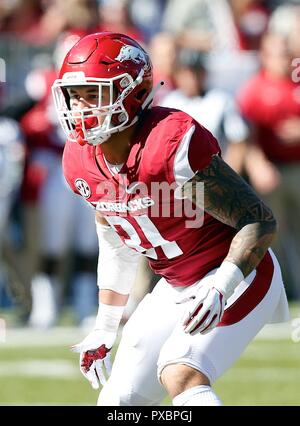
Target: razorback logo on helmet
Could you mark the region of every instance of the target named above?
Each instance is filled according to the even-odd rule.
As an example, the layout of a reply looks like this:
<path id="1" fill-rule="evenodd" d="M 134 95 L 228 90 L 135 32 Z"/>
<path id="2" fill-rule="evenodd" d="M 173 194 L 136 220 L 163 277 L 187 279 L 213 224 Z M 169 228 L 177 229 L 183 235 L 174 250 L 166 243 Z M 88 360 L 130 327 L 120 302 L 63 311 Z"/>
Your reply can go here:
<path id="1" fill-rule="evenodd" d="M 109 32 L 103 32 L 88 35 L 79 40 L 71 49 L 65 58 L 59 74 L 52 87 L 55 106 L 61 125 L 68 139 L 81 145 L 88 144 L 95 146 L 106 142 L 113 134 L 124 130 L 138 122 L 141 110 L 149 107 L 153 98 L 152 87 L 153 83 L 152 66 L 149 56 L 137 42 L 125 35 Z M 94 89 L 98 89 L 98 93 L 103 93 L 104 89 L 108 95 L 107 103 L 111 107 L 99 112 L 99 105 L 92 105 L 75 108 L 74 103 L 70 103 L 70 90 L 73 85 L 85 90 L 90 86 Z M 114 88 L 116 87 L 122 96 L 116 98 Z M 102 116 L 100 120 L 95 120 L 95 116 Z M 109 56 L 109 62 L 103 59 Z"/>
<path id="2" fill-rule="evenodd" d="M 82 196 L 87 199 L 91 196 L 91 190 L 87 182 L 83 179 L 76 179 L 75 184 L 76 187 Z"/>
<path id="3" fill-rule="evenodd" d="M 121 49 L 118 56 L 115 59 L 121 62 L 126 61 L 132 61 L 137 64 L 144 63 L 145 67 L 147 65 L 147 61 L 145 53 L 140 49 L 136 47 L 130 45 L 126 45 L 121 47 Z"/>

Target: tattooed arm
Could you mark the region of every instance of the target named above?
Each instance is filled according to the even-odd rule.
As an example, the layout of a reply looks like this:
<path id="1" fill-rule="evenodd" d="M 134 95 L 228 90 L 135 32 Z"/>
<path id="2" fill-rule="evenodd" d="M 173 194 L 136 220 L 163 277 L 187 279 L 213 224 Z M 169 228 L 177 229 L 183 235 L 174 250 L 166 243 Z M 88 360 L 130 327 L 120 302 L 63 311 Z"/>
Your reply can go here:
<path id="1" fill-rule="evenodd" d="M 197 204 L 216 219 L 238 230 L 231 243 L 228 254 L 213 276 L 213 286 L 201 286 L 192 288 L 192 293 L 177 303 L 191 301 L 183 318 L 183 330 L 192 335 L 199 333 L 208 333 L 221 321 L 227 301 L 234 292 L 237 286 L 260 263 L 271 243 L 276 231 L 276 222 L 270 209 L 258 198 L 249 185 L 224 162 L 219 156 L 215 155 L 209 165 L 203 170 L 197 173 L 184 187 L 184 195 Z M 204 206 L 198 204 L 197 189 L 196 182 L 204 182 Z"/>
<path id="2" fill-rule="evenodd" d="M 187 185 L 187 192 L 185 188 L 185 194 L 194 202 L 196 202 L 195 189 L 193 183 L 200 182 L 204 182 L 204 210 L 218 220 L 238 230 L 232 241 L 228 254 L 225 260 L 233 263 L 239 267 L 245 277 L 258 265 L 264 256 L 272 241 L 276 232 L 276 221 L 271 211 L 258 197 L 247 183 L 226 164 L 219 156 L 215 155 L 209 165 L 203 170 L 197 173 Z"/>

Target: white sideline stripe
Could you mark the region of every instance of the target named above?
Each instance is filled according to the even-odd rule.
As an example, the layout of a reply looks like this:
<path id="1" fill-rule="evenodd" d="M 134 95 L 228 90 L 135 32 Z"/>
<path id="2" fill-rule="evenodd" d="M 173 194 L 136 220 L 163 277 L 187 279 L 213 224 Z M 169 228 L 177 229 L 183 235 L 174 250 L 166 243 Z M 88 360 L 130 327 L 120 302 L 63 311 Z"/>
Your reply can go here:
<path id="1" fill-rule="evenodd" d="M 6 333 L 6 341 L 0 343 L 0 348 L 23 347 L 41 347 L 58 346 L 65 347 L 68 351 L 71 346 L 78 343 L 91 331 L 90 326 L 88 329 L 72 327 L 56 327 L 46 330 L 37 330 L 30 328 L 7 328 Z M 121 332 L 122 327 L 120 327 Z"/>
<path id="2" fill-rule="evenodd" d="M 48 330 L 34 330 L 30 328 L 15 328 L 13 329 L 7 328 L 6 333 L 6 341 L 0 343 L 0 348 L 19 347 L 41 347 L 58 346 L 65 347 L 68 351 L 70 346 L 79 342 L 87 335 L 90 330 L 87 330 L 74 327 L 56 327 Z M 254 339 L 263 340 L 270 340 L 291 339 L 291 334 L 293 329 L 290 322 L 289 323 L 266 325 Z M 120 338 L 121 333 L 119 333 Z"/>
<path id="3" fill-rule="evenodd" d="M 81 376 L 78 368 L 71 362 L 59 359 L 48 360 L 46 361 L 30 359 L 32 360 L 22 362 L 18 361 L 2 361 L 0 365 L 0 377 L 35 377 L 69 379 L 80 378 Z M 298 367 L 259 367 L 237 367 L 224 375 L 221 381 L 231 381 L 263 381 L 267 380 L 276 382 L 281 381 L 300 381 L 300 371 Z"/>
<path id="4" fill-rule="evenodd" d="M 6 341 L 0 344 L 0 348 L 9 347 L 23 347 L 46 346 L 64 346 L 68 347 L 81 341 L 90 330 L 87 330 L 74 327 L 56 327 L 46 330 L 37 330 L 30 328 L 10 328 L 8 327 L 6 331 Z"/>
<path id="5" fill-rule="evenodd" d="M 20 362 L 20 360 L 12 361 L 1 361 L 0 366 L 0 377 L 12 376 L 23 377 L 38 377 L 67 379 L 71 379 L 80 377 L 80 373 L 76 363 L 71 362 L 66 360 L 59 359 L 45 360 L 36 359 L 33 359 Z"/>
<path id="6" fill-rule="evenodd" d="M 289 382 L 293 381 L 295 382 L 300 381 L 300 371 L 298 367 L 281 367 L 277 366 L 273 368 L 264 366 L 262 367 L 247 367 L 240 368 L 236 366 L 235 369 L 232 369 L 223 376 L 220 380 L 224 381 L 233 382 L 247 382 L 254 381 L 252 382 L 263 381 L 273 381 L 277 383 L 282 382 Z"/>

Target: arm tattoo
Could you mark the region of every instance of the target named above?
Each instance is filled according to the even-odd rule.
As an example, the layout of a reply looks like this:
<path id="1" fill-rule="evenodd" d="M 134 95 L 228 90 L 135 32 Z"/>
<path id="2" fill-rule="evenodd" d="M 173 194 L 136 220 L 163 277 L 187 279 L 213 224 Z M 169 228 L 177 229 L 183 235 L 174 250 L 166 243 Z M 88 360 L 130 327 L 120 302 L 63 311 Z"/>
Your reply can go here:
<path id="1" fill-rule="evenodd" d="M 216 155 L 205 169 L 199 172 L 186 184 L 185 193 L 194 203 L 197 199 L 195 182 L 204 182 L 204 206 L 198 205 L 201 209 L 204 207 L 205 211 L 218 220 L 238 230 L 232 241 L 226 260 L 236 264 L 242 271 L 245 277 L 258 265 L 264 256 L 272 241 L 276 231 L 276 221 L 271 211 L 258 197 L 249 185 L 223 161 L 220 157 Z"/>

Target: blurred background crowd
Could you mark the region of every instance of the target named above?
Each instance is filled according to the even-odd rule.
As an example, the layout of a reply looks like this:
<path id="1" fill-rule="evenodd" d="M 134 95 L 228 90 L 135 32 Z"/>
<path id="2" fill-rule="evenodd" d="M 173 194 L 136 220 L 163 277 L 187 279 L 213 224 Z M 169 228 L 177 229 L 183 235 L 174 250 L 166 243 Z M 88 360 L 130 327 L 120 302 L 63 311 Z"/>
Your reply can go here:
<path id="1" fill-rule="evenodd" d="M 92 32 L 106 30 L 124 33 L 139 41 L 150 53 L 154 67 L 155 84 L 162 80 L 166 83 L 155 96 L 154 104 L 184 110 L 209 129 L 219 140 L 225 160 L 248 181 L 273 210 L 279 223 L 279 233 L 273 247 L 279 257 L 289 298 L 300 300 L 300 26 L 300 1 L 260 0 L 0 0 L 0 198 L 0 308 L 13 311 L 18 324 L 46 328 L 58 324 L 64 307 L 70 307 L 74 323 L 83 326 L 96 311 L 97 301 L 96 271 L 98 246 L 93 211 L 67 188 L 61 169 L 61 157 L 65 140 L 56 118 L 50 89 L 66 52 L 83 36 Z M 128 309 L 128 315 L 147 290 L 156 280 L 143 262 Z"/>

